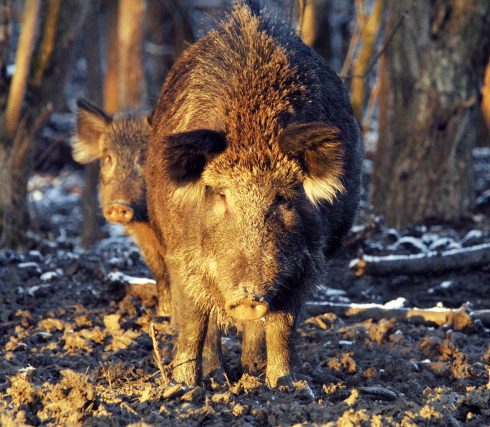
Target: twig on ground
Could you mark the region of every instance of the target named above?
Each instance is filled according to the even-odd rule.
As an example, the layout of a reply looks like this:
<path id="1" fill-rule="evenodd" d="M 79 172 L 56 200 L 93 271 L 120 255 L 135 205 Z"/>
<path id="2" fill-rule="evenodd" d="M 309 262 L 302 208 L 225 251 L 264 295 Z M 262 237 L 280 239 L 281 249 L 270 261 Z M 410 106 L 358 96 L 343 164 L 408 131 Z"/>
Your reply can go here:
<path id="1" fill-rule="evenodd" d="M 157 365 L 160 371 L 162 379 L 164 382 L 165 386 L 167 386 L 169 381 L 168 376 L 165 370 L 161 357 L 159 349 L 158 342 L 156 338 L 155 328 L 153 322 L 151 322 L 149 326 L 149 334 L 152 341 L 155 359 L 157 363 Z"/>

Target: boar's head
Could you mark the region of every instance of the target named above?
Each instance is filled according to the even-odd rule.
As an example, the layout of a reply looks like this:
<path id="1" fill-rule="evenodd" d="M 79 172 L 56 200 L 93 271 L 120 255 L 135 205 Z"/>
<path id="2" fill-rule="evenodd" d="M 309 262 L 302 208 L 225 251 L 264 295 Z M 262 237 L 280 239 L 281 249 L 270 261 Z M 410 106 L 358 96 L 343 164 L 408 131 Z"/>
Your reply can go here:
<path id="1" fill-rule="evenodd" d="M 85 100 L 78 100 L 76 135 L 73 146 L 73 154 L 75 161 L 84 164 L 100 159 L 99 192 L 104 215 L 108 221 L 127 224 L 133 221 L 143 221 L 147 219 L 146 198 L 146 189 L 143 170 L 144 159 L 150 130 L 150 126 L 146 117 L 112 117 Z"/>
<path id="2" fill-rule="evenodd" d="M 268 311 L 285 307 L 303 294 L 305 282 L 316 280 L 323 269 L 320 264 L 324 262 L 326 220 L 321 205 L 333 202 L 337 193 L 342 192 L 343 149 L 339 131 L 324 124 L 316 123 L 291 124 L 278 132 L 273 140 L 267 143 L 243 144 L 228 140 L 226 133 L 207 130 L 195 130 L 166 136 L 164 155 L 166 174 L 174 186 L 172 196 L 174 209 L 182 209 L 199 232 L 192 237 L 198 240 L 199 251 L 204 259 L 205 277 L 213 289 L 211 298 L 236 320 L 256 320 L 266 315 Z"/>

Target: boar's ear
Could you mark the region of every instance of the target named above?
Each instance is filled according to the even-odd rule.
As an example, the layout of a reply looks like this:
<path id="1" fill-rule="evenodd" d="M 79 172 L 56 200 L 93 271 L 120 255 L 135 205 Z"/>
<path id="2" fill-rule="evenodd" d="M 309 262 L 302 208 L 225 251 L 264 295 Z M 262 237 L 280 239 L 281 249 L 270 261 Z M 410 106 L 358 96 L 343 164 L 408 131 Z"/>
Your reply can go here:
<path id="1" fill-rule="evenodd" d="M 77 121 L 76 136 L 72 148 L 73 157 L 78 162 L 84 164 L 95 160 L 100 157 L 100 153 L 99 140 L 105 130 L 107 125 L 111 123 L 112 118 L 94 105 L 83 99 L 77 100 Z"/>
<path id="2" fill-rule="evenodd" d="M 227 142 L 223 133 L 210 130 L 200 129 L 171 135 L 167 136 L 165 146 L 165 158 L 167 170 L 170 178 L 178 184 L 183 184 L 190 183 L 199 179 L 207 162 L 212 158 L 224 151 L 227 146 Z"/>
<path id="3" fill-rule="evenodd" d="M 303 184 L 306 195 L 312 203 L 317 204 L 324 200 L 332 202 L 337 194 L 345 191 L 342 183 L 343 165 L 343 150 L 340 132 L 337 128 L 328 126 L 320 122 L 314 122 L 305 124 L 292 124 L 283 131 L 280 137 L 280 146 L 284 153 L 298 160 L 305 173 Z"/>

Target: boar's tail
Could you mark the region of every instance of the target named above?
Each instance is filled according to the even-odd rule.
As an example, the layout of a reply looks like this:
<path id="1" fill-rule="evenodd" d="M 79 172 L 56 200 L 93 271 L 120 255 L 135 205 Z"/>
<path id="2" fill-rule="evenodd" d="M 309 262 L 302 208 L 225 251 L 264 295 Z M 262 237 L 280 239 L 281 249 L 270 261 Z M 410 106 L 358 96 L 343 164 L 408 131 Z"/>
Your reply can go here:
<path id="1" fill-rule="evenodd" d="M 240 0 L 236 3 L 241 4 L 242 4 L 248 7 L 251 11 L 253 16 L 260 16 L 262 11 L 262 8 L 259 0 Z"/>

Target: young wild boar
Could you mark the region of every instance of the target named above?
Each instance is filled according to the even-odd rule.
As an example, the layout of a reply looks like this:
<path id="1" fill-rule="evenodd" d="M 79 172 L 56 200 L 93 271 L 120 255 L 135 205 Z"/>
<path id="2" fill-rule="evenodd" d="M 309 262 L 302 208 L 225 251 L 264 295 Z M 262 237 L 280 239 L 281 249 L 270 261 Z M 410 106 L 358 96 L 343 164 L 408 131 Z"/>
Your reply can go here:
<path id="1" fill-rule="evenodd" d="M 340 80 L 324 61 L 284 24 L 270 20 L 253 1 L 236 3 L 230 16 L 215 30 L 187 49 L 170 72 L 153 115 L 153 125 L 145 168 L 148 186 L 148 205 L 150 221 L 167 248 L 166 259 L 172 287 L 172 303 L 177 305 L 179 334 L 173 365 L 174 380 L 188 384 L 199 382 L 202 347 L 209 315 L 216 312 L 222 324 L 237 323 L 243 328 L 242 364 L 245 370 L 254 371 L 259 367 L 264 339 L 266 350 L 266 380 L 273 387 L 284 380 L 290 381 L 293 339 L 297 318 L 307 292 L 320 283 L 326 283 L 327 259 L 339 247 L 342 238 L 351 226 L 358 206 L 362 152 L 359 128 L 354 118 L 347 94 Z"/>
<path id="2" fill-rule="evenodd" d="M 146 149 L 150 131 L 150 127 L 146 117 L 111 117 L 85 100 L 79 100 L 77 114 L 77 131 L 73 149 L 73 156 L 76 161 L 83 164 L 100 159 L 99 191 L 103 214 L 107 221 L 119 223 L 123 225 L 127 233 L 131 235 L 140 248 L 147 263 L 154 275 L 157 283 L 158 305 L 159 314 L 168 316 L 170 307 L 169 283 L 161 241 L 157 239 L 148 222 L 146 202 L 146 188 L 143 167 Z"/>

